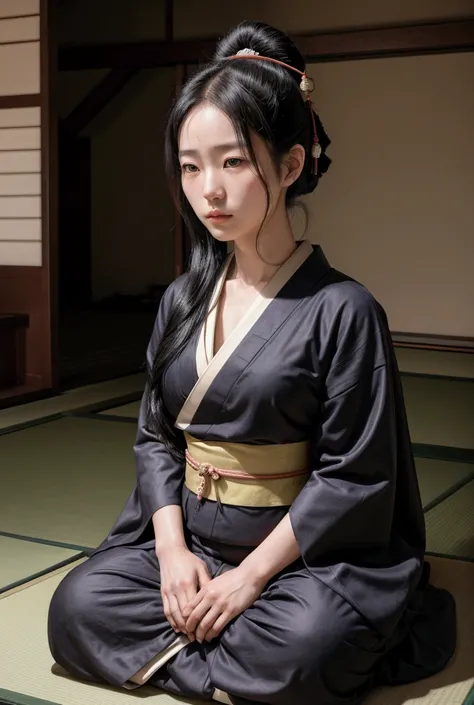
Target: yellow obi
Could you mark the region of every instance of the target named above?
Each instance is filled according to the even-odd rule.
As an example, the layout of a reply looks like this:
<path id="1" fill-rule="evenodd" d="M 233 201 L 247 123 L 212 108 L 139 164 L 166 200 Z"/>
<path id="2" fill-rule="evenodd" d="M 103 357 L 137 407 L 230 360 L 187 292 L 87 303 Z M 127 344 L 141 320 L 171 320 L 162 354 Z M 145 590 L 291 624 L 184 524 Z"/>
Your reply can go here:
<path id="1" fill-rule="evenodd" d="M 309 463 L 309 441 L 285 444 L 260 445 L 198 440 L 186 433 L 184 433 L 187 445 L 186 459 L 185 485 L 192 492 L 201 497 L 230 505 L 257 507 L 290 506 L 310 476 Z"/>

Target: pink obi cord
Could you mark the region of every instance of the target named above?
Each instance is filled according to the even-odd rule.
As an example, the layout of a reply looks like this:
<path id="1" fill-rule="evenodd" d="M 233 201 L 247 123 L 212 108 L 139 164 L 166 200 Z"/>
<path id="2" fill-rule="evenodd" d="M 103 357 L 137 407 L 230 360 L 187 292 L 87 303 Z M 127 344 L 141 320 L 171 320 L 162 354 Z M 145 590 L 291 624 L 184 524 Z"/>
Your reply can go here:
<path id="1" fill-rule="evenodd" d="M 217 482 L 221 477 L 242 480 L 250 481 L 273 480 L 297 477 L 308 473 L 307 469 L 287 472 L 286 473 L 262 474 L 254 475 L 244 472 L 218 468 L 207 462 L 199 462 L 192 457 L 187 449 L 185 454 L 188 464 L 200 475 L 201 479 L 197 493 L 198 500 L 201 501 L 209 478 Z"/>

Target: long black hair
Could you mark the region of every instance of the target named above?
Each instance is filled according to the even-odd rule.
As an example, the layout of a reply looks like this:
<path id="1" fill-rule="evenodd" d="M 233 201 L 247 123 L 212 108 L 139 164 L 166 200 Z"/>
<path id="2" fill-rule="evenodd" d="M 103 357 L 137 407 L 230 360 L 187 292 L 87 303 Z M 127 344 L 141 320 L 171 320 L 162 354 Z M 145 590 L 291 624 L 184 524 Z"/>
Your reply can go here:
<path id="1" fill-rule="evenodd" d="M 191 254 L 183 284 L 175 301 L 152 365 L 148 370 L 148 423 L 155 428 L 174 457 L 183 458 L 182 444 L 174 426 L 174 421 L 163 400 L 162 379 L 167 368 L 203 323 L 213 291 L 227 255 L 227 244 L 213 238 L 194 212 L 182 191 L 178 141 L 180 128 L 191 110 L 204 101 L 212 104 L 228 116 L 232 123 L 240 145 L 250 159 L 265 189 L 267 197 L 267 216 L 270 203 L 269 189 L 257 162 L 251 139 L 252 133 L 256 133 L 266 141 L 274 166 L 278 169 L 282 158 L 296 143 L 305 147 L 306 159 L 301 175 L 287 190 L 286 205 L 290 208 L 298 197 L 312 192 L 331 161 L 324 152 L 330 143 L 317 114 L 315 120 L 322 153 L 318 161 L 318 173 L 314 175 L 311 151 L 313 135 L 311 115 L 299 87 L 301 78 L 297 73 L 271 62 L 252 60 L 225 59 L 243 49 L 251 49 L 264 56 L 280 60 L 302 71 L 306 67 L 299 50 L 286 34 L 261 22 L 245 21 L 232 30 L 219 42 L 213 59 L 192 76 L 182 89 L 171 110 L 165 134 L 165 169 L 175 203 L 181 213 L 191 241 Z"/>

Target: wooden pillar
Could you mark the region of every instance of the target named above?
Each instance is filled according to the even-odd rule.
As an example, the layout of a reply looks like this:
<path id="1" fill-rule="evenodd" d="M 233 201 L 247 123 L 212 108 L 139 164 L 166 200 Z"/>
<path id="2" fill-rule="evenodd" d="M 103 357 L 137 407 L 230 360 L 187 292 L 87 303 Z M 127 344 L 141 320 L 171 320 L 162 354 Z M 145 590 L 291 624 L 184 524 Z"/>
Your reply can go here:
<path id="1" fill-rule="evenodd" d="M 41 161 L 42 183 L 41 205 L 42 221 L 42 259 L 44 304 L 48 320 L 49 348 L 43 385 L 54 393 L 58 392 L 60 380 L 59 327 L 59 287 L 58 228 L 58 139 L 56 29 L 54 12 L 56 3 L 52 0 L 40 0 L 40 29 L 41 45 L 40 50 L 41 92 Z"/>

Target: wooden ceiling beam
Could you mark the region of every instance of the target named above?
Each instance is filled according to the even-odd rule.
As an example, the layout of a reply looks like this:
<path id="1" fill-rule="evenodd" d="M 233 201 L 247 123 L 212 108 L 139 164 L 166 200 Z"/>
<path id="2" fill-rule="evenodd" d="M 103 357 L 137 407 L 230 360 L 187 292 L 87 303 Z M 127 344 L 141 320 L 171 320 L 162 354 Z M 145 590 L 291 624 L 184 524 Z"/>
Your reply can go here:
<path id="1" fill-rule="evenodd" d="M 118 67 L 112 69 L 99 83 L 95 85 L 85 97 L 72 111 L 63 121 L 63 127 L 70 133 L 77 134 L 81 132 L 105 107 L 122 89 L 137 72 L 139 68 L 131 67 Z"/>
<path id="2" fill-rule="evenodd" d="M 469 50 L 474 48 L 474 17 L 465 20 L 358 30 L 320 35 L 302 36 L 297 37 L 298 47 L 307 60 L 335 60 L 373 58 L 387 56 L 397 56 Z"/>
<path id="3" fill-rule="evenodd" d="M 462 20 L 391 27 L 384 27 L 302 35 L 297 35 L 293 37 L 308 62 L 330 61 L 449 52 L 474 50 L 474 17 Z M 106 68 L 145 68 L 197 63 L 211 58 L 215 50 L 216 38 L 204 39 L 153 41 L 92 45 L 63 45 L 59 47 L 58 66 L 60 71 Z M 168 7 L 167 32 L 172 31 L 172 15 Z"/>

